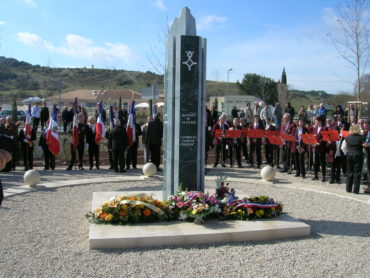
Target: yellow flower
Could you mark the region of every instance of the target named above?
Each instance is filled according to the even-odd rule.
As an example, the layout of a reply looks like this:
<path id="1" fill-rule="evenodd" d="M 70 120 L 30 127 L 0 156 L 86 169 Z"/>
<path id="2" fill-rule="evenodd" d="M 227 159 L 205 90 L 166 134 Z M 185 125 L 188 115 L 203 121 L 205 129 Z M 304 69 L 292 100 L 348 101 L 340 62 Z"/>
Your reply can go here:
<path id="1" fill-rule="evenodd" d="M 121 207 L 122 210 L 127 210 L 128 208 L 129 207 L 125 204 L 121 205 Z"/>
<path id="2" fill-rule="evenodd" d="M 103 219 L 108 222 L 112 220 L 114 216 L 111 214 L 109 214 Z"/>
<path id="3" fill-rule="evenodd" d="M 192 210 L 192 214 L 194 215 L 197 214 L 197 210 Z"/>
<path id="4" fill-rule="evenodd" d="M 272 207 L 271 210 L 274 211 L 275 211 L 275 207 Z"/>
<path id="5" fill-rule="evenodd" d="M 264 210 L 262 209 L 261 208 L 258 212 L 260 216 L 263 216 L 264 214 Z"/>
<path id="6" fill-rule="evenodd" d="M 230 213 L 232 214 L 230 215 L 236 215 L 238 213 L 234 211 Z"/>
<path id="7" fill-rule="evenodd" d="M 253 214 L 253 209 L 250 208 L 246 209 L 248 210 L 248 214 Z"/>

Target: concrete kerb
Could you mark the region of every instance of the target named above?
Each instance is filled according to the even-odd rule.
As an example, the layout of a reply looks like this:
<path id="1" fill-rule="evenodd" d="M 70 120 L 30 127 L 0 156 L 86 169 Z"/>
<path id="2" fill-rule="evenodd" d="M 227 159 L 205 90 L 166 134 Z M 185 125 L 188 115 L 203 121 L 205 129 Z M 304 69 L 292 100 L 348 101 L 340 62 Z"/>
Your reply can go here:
<path id="1" fill-rule="evenodd" d="M 42 183 L 33 188 L 26 186 L 27 185 L 21 186 L 8 188 L 4 189 L 4 194 L 5 198 L 38 190 L 37 188 L 42 186 L 46 188 L 55 188 L 60 187 L 80 185 L 84 185 L 94 183 L 120 182 L 129 181 L 142 181 L 144 178 L 144 176 L 122 176 L 98 178 L 85 179 L 69 180 L 58 181 L 56 182 Z M 322 194 L 326 194 L 355 201 L 362 202 L 360 203 L 370 204 L 370 196 L 362 194 L 356 195 L 351 194 L 337 189 L 328 188 L 324 188 L 321 186 L 304 184 L 300 184 L 299 186 L 292 184 L 279 184 L 277 180 L 271 182 L 267 182 L 262 180 L 256 180 L 252 183 L 260 183 L 265 185 L 268 184 L 275 187 L 285 188 L 308 191 Z M 227 179 L 230 182 L 236 182 L 249 184 L 252 182 L 244 178 L 231 178 L 231 177 Z M 145 181 L 151 179 L 158 181 L 162 179 L 162 176 L 155 175 L 155 176 L 149 178 L 145 177 Z M 210 181 L 214 181 L 219 176 L 206 176 L 204 180 Z"/>

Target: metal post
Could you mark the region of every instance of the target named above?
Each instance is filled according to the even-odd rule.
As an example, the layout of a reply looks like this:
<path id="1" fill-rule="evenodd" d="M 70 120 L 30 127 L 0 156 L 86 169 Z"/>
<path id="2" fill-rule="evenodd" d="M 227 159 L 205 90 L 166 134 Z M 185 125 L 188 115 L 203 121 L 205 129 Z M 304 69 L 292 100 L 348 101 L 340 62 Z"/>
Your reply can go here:
<path id="1" fill-rule="evenodd" d="M 227 90 L 226 95 L 227 96 L 225 102 L 225 113 L 227 117 L 228 113 L 228 106 L 229 90 L 229 74 L 231 70 L 232 72 L 232 68 L 229 68 L 227 71 L 227 82 L 226 86 L 227 84 L 226 92 Z"/>

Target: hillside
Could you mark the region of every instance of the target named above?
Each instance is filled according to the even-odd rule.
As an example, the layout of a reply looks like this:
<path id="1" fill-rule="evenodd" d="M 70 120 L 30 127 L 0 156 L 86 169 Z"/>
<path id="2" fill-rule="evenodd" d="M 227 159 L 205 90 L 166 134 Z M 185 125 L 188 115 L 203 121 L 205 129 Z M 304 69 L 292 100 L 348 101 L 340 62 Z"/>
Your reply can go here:
<path id="1" fill-rule="evenodd" d="M 37 95 L 42 97 L 51 96 L 59 91 L 66 92 L 78 89 L 130 89 L 138 91 L 143 88 L 154 85 L 163 91 L 163 76 L 149 71 L 144 72 L 109 69 L 81 68 L 59 68 L 45 67 L 37 65 L 32 65 L 26 62 L 0 56 L 0 101 L 9 101 L 12 96 L 15 95 L 20 98 L 24 98 Z M 322 91 L 312 91 L 308 92 L 295 90 L 290 92 L 293 106 L 311 103 L 315 104 L 329 99 L 332 96 Z M 207 81 L 207 99 L 211 96 L 222 96 L 226 94 L 226 82 Z M 229 83 L 229 94 L 234 95 L 239 93 L 236 83 Z"/>

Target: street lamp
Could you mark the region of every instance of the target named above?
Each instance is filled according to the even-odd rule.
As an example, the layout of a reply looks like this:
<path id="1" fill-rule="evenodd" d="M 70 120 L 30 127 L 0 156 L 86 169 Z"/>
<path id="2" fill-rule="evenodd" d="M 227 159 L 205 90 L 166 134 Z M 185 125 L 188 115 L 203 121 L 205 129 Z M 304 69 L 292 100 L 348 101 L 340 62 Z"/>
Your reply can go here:
<path id="1" fill-rule="evenodd" d="M 229 76 L 230 72 L 234 69 L 230 68 L 228 69 L 227 70 L 227 91 L 226 93 L 227 97 L 225 103 L 225 110 L 227 116 L 228 113 L 228 106 L 229 90 Z"/>

